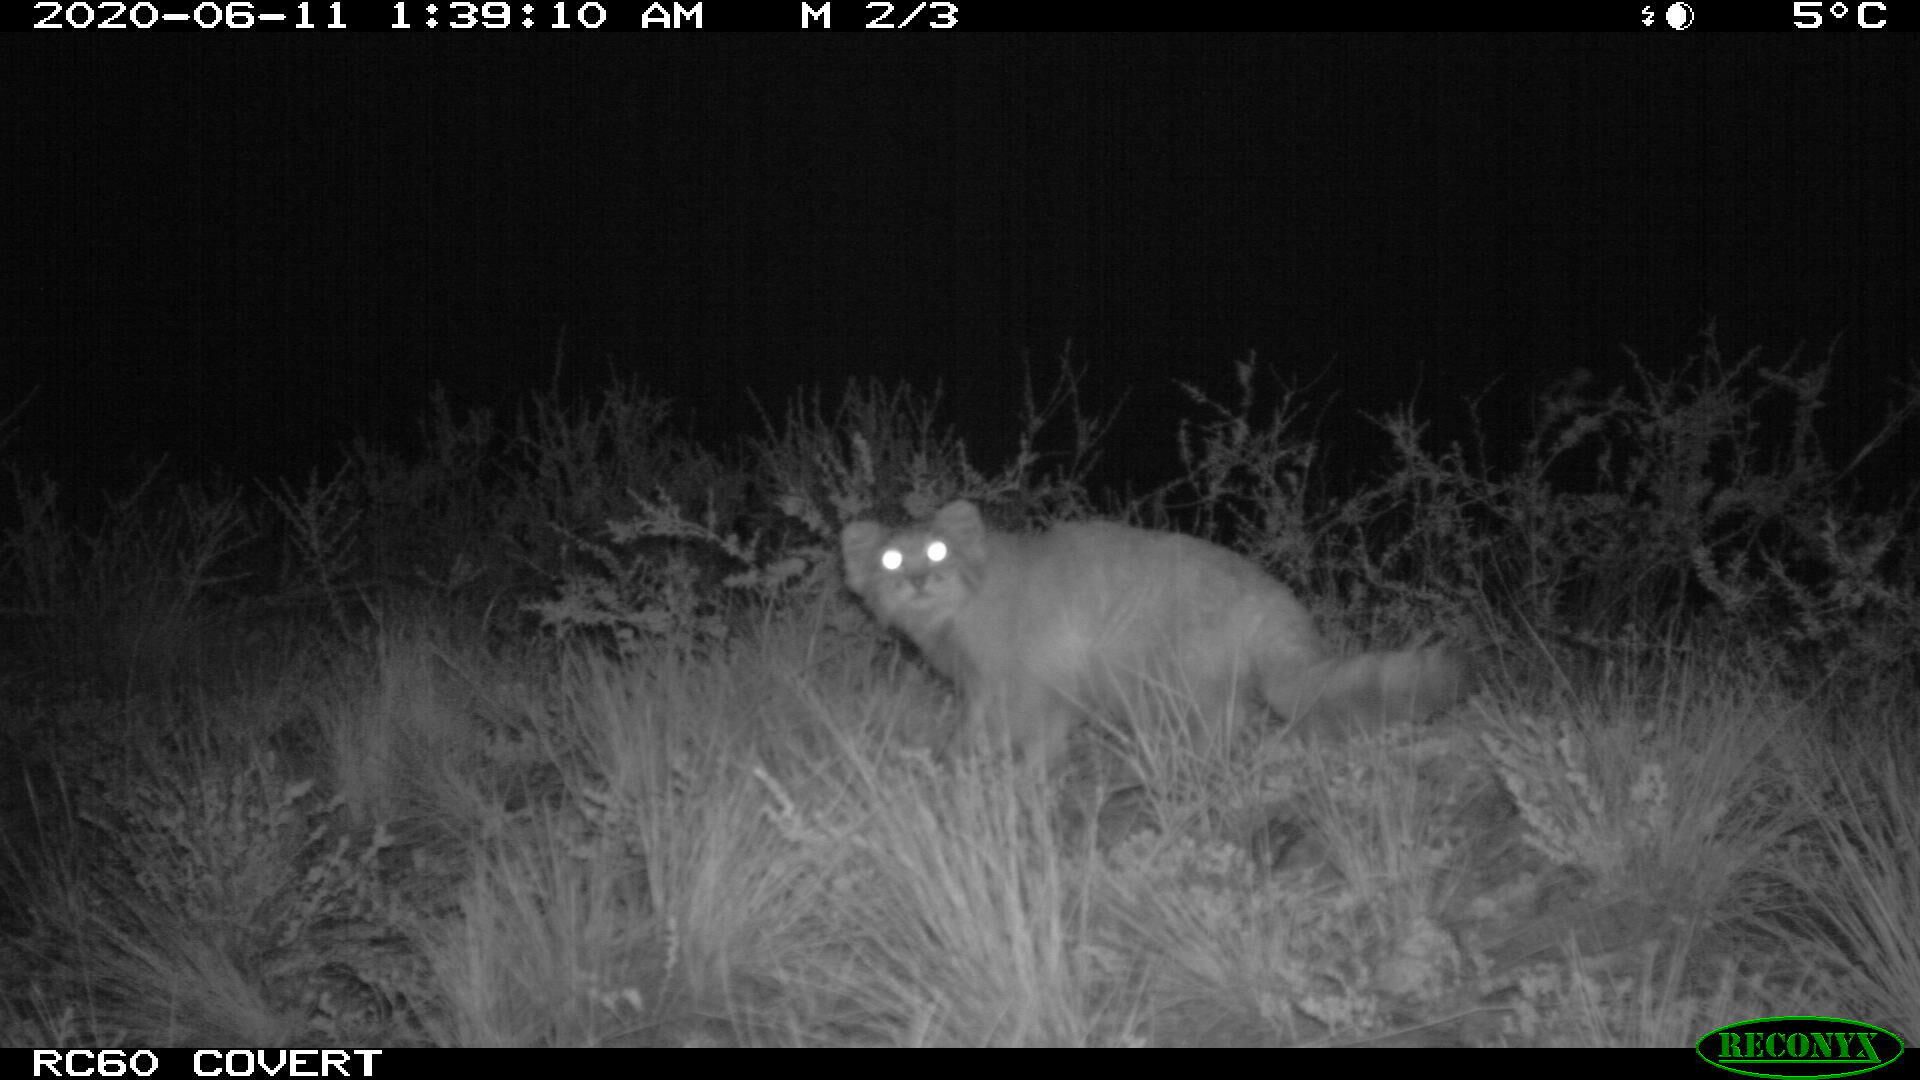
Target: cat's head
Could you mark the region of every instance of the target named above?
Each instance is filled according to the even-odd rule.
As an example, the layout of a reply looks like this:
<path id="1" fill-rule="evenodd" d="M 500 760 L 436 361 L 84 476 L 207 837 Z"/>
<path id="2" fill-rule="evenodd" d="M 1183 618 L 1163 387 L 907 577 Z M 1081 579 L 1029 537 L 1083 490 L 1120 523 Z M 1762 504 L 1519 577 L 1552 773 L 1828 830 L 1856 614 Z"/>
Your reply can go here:
<path id="1" fill-rule="evenodd" d="M 863 598 L 882 620 L 912 632 L 934 628 L 950 620 L 966 603 L 984 572 L 986 547 L 985 528 L 977 509 L 967 501 L 955 501 L 942 508 L 930 522 L 889 533 L 877 523 L 861 521 L 848 524 L 842 531 L 843 564 L 848 587 Z"/>

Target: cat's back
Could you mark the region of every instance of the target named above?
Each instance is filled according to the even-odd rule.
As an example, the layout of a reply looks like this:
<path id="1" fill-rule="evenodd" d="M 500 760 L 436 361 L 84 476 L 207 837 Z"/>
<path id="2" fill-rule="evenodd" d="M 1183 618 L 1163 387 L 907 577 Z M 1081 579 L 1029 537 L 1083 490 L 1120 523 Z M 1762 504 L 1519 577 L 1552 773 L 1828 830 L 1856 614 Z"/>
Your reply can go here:
<path id="1" fill-rule="evenodd" d="M 972 602 L 973 613 L 994 623 L 992 630 L 1019 637 L 1038 628 L 1068 628 L 1078 636 L 1111 638 L 1125 630 L 1144 648 L 1155 644 L 1149 638 L 1190 633 L 1198 627 L 1278 621 L 1310 630 L 1310 619 L 1289 590 L 1247 559 L 1217 545 L 1181 534 L 1104 522 L 1066 523 L 1034 535 L 996 534 L 989 551 L 982 589 Z"/>
<path id="2" fill-rule="evenodd" d="M 1215 544 L 1174 532 L 1145 529 L 1108 522 L 1063 523 L 1036 535 L 998 535 L 989 559 L 990 570 L 1007 576 L 1035 579 L 1022 584 L 1041 585 L 1048 580 L 1073 589 L 1095 588 L 1118 593 L 1220 591 L 1224 597 L 1248 591 L 1286 590 L 1251 561 Z"/>

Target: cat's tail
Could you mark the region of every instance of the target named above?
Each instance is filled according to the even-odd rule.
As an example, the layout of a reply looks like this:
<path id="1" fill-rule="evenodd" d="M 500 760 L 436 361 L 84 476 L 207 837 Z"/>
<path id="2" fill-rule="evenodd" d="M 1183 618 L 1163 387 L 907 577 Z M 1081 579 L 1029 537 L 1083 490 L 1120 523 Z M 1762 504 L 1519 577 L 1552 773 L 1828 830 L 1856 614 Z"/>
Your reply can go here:
<path id="1" fill-rule="evenodd" d="M 1469 690 L 1470 671 L 1463 657 L 1442 645 L 1327 659 L 1267 678 L 1263 689 L 1270 706 L 1312 734 L 1340 737 L 1362 730 L 1373 730 L 1401 722 L 1420 720 L 1459 701 Z"/>

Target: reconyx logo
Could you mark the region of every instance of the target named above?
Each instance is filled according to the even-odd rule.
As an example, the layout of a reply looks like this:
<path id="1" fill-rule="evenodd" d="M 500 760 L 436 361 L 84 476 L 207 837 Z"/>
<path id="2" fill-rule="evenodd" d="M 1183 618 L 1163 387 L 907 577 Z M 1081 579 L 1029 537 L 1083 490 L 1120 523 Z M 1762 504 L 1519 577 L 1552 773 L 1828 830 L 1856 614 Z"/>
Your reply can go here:
<path id="1" fill-rule="evenodd" d="M 1889 1065 L 1905 1051 L 1901 1039 L 1886 1030 L 1855 1020 L 1814 1016 L 1763 1017 L 1727 1025 L 1706 1033 L 1696 1044 L 1696 1052 L 1709 1063 L 1733 1073 L 1780 1080 L 1816 1080 L 1857 1075 Z"/>

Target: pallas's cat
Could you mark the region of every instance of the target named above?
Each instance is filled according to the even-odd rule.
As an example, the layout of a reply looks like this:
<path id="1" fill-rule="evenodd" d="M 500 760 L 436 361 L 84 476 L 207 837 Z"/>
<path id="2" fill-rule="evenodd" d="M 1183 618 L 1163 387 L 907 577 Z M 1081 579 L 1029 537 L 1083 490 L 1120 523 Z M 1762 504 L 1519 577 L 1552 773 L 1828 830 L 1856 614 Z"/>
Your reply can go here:
<path id="1" fill-rule="evenodd" d="M 1292 591 L 1248 560 L 1222 547 L 1181 534 L 1096 522 L 1063 524 L 1033 536 L 988 530 L 974 504 L 955 500 L 924 524 L 892 532 L 873 522 L 851 522 L 841 532 L 846 582 L 881 622 L 910 638 L 930 663 L 962 689 L 973 729 L 1008 739 L 1024 758 L 1058 759 L 1077 720 L 1092 718 L 1115 724 L 1176 710 L 1209 739 L 1265 706 L 1284 718 L 1329 733 L 1426 715 L 1459 699 L 1465 687 L 1464 665 L 1444 647 L 1333 656 Z"/>

